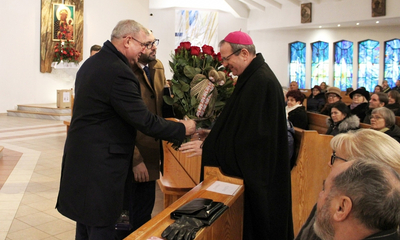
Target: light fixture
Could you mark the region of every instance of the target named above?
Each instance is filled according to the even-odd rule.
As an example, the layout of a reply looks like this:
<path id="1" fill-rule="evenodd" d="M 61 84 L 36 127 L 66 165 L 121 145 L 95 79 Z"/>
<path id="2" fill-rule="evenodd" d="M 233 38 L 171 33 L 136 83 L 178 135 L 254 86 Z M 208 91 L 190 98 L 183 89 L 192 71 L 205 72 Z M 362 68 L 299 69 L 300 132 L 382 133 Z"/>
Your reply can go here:
<path id="1" fill-rule="evenodd" d="M 356 23 L 356 25 L 359 25 L 359 23 Z"/>
<path id="2" fill-rule="evenodd" d="M 319 26 L 319 28 L 322 28 L 322 26 Z"/>
<path id="3" fill-rule="evenodd" d="M 336 26 L 340 27 L 342 25 L 339 24 Z"/>
<path id="4" fill-rule="evenodd" d="M 376 21 L 377 25 L 379 22 L 380 21 Z"/>

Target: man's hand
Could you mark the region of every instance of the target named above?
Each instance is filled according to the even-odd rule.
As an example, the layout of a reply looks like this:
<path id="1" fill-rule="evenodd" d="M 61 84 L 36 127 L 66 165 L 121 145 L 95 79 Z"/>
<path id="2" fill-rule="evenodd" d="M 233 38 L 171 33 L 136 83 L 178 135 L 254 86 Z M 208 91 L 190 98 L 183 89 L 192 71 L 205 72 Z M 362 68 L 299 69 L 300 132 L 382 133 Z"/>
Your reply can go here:
<path id="1" fill-rule="evenodd" d="M 146 166 L 143 162 L 133 167 L 133 170 L 135 181 L 140 182 L 148 182 L 149 180 L 149 176 L 148 171 Z"/>
<path id="2" fill-rule="evenodd" d="M 204 141 L 198 140 L 192 140 L 192 141 L 182 144 L 180 148 L 178 149 L 184 153 L 193 153 L 189 155 L 188 156 L 188 157 L 199 156 L 203 155 L 202 154 L 202 150 L 201 146 L 203 142 Z"/>
<path id="3" fill-rule="evenodd" d="M 196 129 L 196 125 L 195 121 L 189 119 L 187 120 L 179 120 L 179 122 L 184 124 L 185 125 L 186 133 L 187 136 L 192 135 L 194 132 L 195 134 Z"/>

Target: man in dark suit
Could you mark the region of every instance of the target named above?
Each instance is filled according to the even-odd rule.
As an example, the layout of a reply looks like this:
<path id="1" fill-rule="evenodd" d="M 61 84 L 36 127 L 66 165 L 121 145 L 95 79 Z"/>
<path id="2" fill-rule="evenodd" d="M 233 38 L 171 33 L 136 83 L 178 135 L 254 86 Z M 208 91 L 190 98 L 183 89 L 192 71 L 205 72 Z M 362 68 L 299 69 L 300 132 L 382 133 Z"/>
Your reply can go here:
<path id="1" fill-rule="evenodd" d="M 120 237 L 129 234 L 151 219 L 151 214 L 154 207 L 155 199 L 155 193 L 156 181 L 160 176 L 161 144 L 160 140 L 154 138 L 146 135 L 138 130 L 136 138 L 133 160 L 133 166 L 134 182 L 132 186 L 130 199 L 128 199 L 129 205 L 129 217 L 132 228 L 130 231 L 122 231 L 118 234 Z M 149 45 L 139 59 L 138 63 L 132 67 L 134 74 L 139 80 L 142 99 L 149 110 L 154 114 L 159 116 L 163 116 L 162 112 L 164 87 L 167 84 L 163 65 L 160 61 L 156 59 L 156 53 L 159 40 L 154 37 L 153 33 L 149 31 L 146 41 Z"/>
<path id="2" fill-rule="evenodd" d="M 145 43 L 148 32 L 142 25 L 132 20 L 123 20 L 118 23 L 111 35 L 111 41 L 106 41 L 99 53 L 87 59 L 78 72 L 76 79 L 75 91 L 74 112 L 65 145 L 62 166 L 60 188 L 56 207 L 61 214 L 77 222 L 76 239 L 84 239 L 109 240 L 114 238 L 114 226 L 122 210 L 125 183 L 132 183 L 132 166 L 133 148 L 137 130 L 157 138 L 180 144 L 186 136 L 195 132 L 195 123 L 191 120 L 178 123 L 165 120 L 151 113 L 143 102 L 140 93 L 140 85 L 131 68 L 136 63 L 149 43 Z"/>

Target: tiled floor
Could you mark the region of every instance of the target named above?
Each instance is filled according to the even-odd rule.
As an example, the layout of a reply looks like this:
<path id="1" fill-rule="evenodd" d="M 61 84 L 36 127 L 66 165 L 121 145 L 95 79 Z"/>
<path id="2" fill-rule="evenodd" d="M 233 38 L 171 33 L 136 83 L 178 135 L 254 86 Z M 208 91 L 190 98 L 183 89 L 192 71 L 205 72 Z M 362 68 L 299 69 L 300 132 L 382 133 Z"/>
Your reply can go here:
<path id="1" fill-rule="evenodd" d="M 67 240 L 74 239 L 75 229 L 75 223 L 59 214 L 55 207 L 59 184 L 61 161 L 66 134 L 66 128 L 62 121 L 15 117 L 11 117 L 0 113 L 0 146 L 4 146 L 3 157 L 0 162 L 0 240 L 57 239 Z M 156 204 L 153 214 L 159 213 L 162 209 L 162 195 L 157 188 Z"/>

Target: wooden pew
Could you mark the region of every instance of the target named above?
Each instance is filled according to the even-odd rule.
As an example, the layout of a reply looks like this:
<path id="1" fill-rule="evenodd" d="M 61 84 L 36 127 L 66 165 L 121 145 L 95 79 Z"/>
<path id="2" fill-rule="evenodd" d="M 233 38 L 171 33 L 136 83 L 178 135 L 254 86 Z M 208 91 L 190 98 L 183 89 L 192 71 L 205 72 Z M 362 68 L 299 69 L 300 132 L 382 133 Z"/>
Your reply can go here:
<path id="1" fill-rule="evenodd" d="M 187 155 L 189 155 L 173 149 L 171 145 L 164 141 L 163 142 L 164 156 L 164 160 L 163 175 L 160 175 L 160 179 L 156 181 L 164 195 L 164 208 L 166 208 L 185 194 L 198 184 L 199 184 L 200 180 L 201 166 L 201 156 L 199 156 L 188 158 Z"/>
<path id="2" fill-rule="evenodd" d="M 125 240 L 145 240 L 153 236 L 161 238 L 161 234 L 168 226 L 174 222 L 170 217 L 171 212 L 175 210 L 179 207 L 195 198 L 209 198 L 223 203 L 229 207 L 211 226 L 203 228 L 196 234 L 196 240 L 209 240 L 224 239 L 238 240 L 242 239 L 243 231 L 243 217 L 244 191 L 243 180 L 238 178 L 230 177 L 223 175 L 217 167 L 205 167 L 204 181 L 199 184 L 178 200 L 165 209 L 149 221 L 127 237 Z M 227 195 L 205 190 L 210 186 L 217 181 L 221 181 L 239 185 L 239 187 L 233 195 Z"/>
<path id="3" fill-rule="evenodd" d="M 322 187 L 323 180 L 327 177 L 330 171 L 328 164 L 332 151 L 330 147 L 330 141 L 334 136 L 320 134 L 314 130 L 305 130 L 295 127 L 295 139 L 296 149 L 295 153 L 297 157 L 296 160 L 296 165 L 291 172 L 292 194 L 292 210 L 293 222 L 295 237 L 307 219 L 311 211 L 317 200 Z"/>

